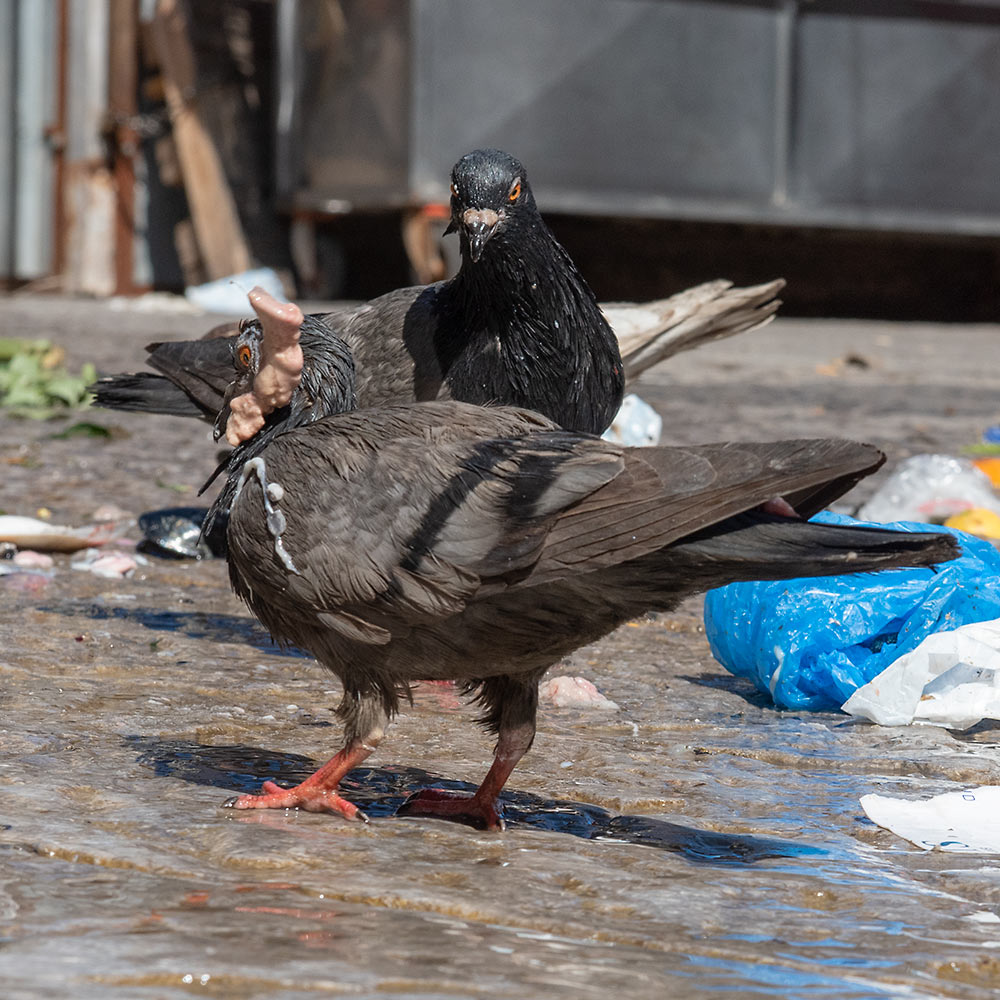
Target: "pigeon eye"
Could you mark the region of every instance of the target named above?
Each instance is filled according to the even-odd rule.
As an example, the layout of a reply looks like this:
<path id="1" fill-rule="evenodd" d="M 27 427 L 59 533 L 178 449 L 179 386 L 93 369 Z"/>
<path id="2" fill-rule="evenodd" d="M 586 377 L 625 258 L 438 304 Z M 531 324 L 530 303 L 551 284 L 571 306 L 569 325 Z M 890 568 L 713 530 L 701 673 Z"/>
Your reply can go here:
<path id="1" fill-rule="evenodd" d="M 244 344 L 237 350 L 237 359 L 244 368 L 248 368 L 252 360 L 252 353 L 250 347 Z"/>
<path id="2" fill-rule="evenodd" d="M 511 203 L 516 202 L 520 196 L 521 192 L 521 184 L 520 180 L 516 180 L 509 191 L 508 198 Z"/>
<path id="3" fill-rule="evenodd" d="M 457 198 L 458 196 L 458 190 L 456 185 L 453 181 L 450 185 L 450 190 L 451 196 Z"/>

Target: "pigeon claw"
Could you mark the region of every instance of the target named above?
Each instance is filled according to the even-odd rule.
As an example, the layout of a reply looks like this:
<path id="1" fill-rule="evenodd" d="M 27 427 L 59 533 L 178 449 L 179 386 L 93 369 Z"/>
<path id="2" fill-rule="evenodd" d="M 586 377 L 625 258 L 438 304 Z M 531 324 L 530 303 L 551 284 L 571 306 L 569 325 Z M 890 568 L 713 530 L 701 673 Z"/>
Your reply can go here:
<path id="1" fill-rule="evenodd" d="M 347 819 L 368 822 L 368 816 L 352 803 L 342 797 L 334 790 L 324 790 L 314 787 L 297 786 L 289 789 L 284 788 L 271 781 L 264 781 L 260 794 L 245 794 L 231 797 L 223 803 L 223 807 L 242 810 L 253 809 L 300 809 L 310 812 L 324 812 L 338 814 Z"/>
<path id="2" fill-rule="evenodd" d="M 441 818 L 463 823 L 479 829 L 501 831 L 505 830 L 505 823 L 497 808 L 497 801 L 493 799 L 435 788 L 421 789 L 409 797 L 397 810 L 397 815 L 406 816 L 427 816 Z"/>

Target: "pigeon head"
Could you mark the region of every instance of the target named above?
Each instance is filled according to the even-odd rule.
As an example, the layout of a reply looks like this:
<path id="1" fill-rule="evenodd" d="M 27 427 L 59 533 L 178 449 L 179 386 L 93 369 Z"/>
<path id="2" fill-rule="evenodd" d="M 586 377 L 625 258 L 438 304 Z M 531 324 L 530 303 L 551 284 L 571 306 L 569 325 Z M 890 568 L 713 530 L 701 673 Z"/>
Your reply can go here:
<path id="1" fill-rule="evenodd" d="M 302 371 L 288 403 L 267 414 L 262 427 L 251 437 L 242 441 L 219 464 L 198 493 L 204 493 L 222 472 L 228 472 L 228 477 L 210 509 L 202 527 L 202 537 L 207 537 L 220 513 L 228 510 L 235 496 L 239 475 L 244 463 L 262 453 L 272 439 L 286 430 L 356 408 L 355 371 L 353 356 L 347 344 L 318 316 L 304 316 L 299 331 L 299 342 L 303 357 Z M 231 339 L 234 376 L 225 394 L 224 403 L 215 421 L 215 440 L 224 435 L 230 414 L 230 402 L 253 389 L 254 379 L 267 361 L 267 348 L 260 319 L 242 321 L 239 335 Z"/>
<path id="2" fill-rule="evenodd" d="M 496 235 L 515 227 L 519 221 L 537 218 L 537 210 L 524 168 L 518 160 L 506 153 L 493 149 L 480 149 L 466 154 L 455 165 L 451 174 L 451 222 L 447 231 L 460 233 L 463 257 L 477 264 L 488 244 Z"/>
<path id="3" fill-rule="evenodd" d="M 354 359 L 348 346 L 319 316 L 305 316 L 299 333 L 304 362 L 299 382 L 288 404 L 268 415 L 267 425 L 293 426 L 313 421 L 321 417 L 355 409 L 356 403 Z M 216 440 L 224 435 L 232 400 L 252 390 L 255 378 L 266 360 L 260 319 L 243 320 L 238 336 L 233 338 L 232 352 L 234 377 L 225 394 L 223 406 L 216 419 L 214 432 Z"/>

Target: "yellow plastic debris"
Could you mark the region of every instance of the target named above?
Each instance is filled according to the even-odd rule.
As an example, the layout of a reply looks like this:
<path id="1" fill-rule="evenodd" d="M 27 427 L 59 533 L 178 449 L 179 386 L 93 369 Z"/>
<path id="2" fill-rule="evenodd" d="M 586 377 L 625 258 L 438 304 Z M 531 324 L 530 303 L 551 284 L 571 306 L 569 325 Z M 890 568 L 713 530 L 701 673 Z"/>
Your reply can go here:
<path id="1" fill-rule="evenodd" d="M 1000 515 L 990 510 L 979 508 L 973 508 L 950 517 L 944 522 L 945 526 L 961 530 L 988 540 L 1000 540 Z"/>

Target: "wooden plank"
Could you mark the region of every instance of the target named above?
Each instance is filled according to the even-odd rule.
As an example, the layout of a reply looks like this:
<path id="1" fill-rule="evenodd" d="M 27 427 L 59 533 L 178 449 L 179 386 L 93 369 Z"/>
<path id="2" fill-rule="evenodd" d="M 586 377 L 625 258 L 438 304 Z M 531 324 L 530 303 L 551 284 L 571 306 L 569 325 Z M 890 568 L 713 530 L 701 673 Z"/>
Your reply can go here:
<path id="1" fill-rule="evenodd" d="M 154 43 L 162 70 L 165 94 L 196 239 L 208 279 L 216 279 L 251 268 L 251 258 L 234 202 L 215 147 L 198 114 L 196 98 L 196 75 L 194 55 L 187 31 L 186 14 L 178 0 L 160 0 L 151 27 Z"/>

